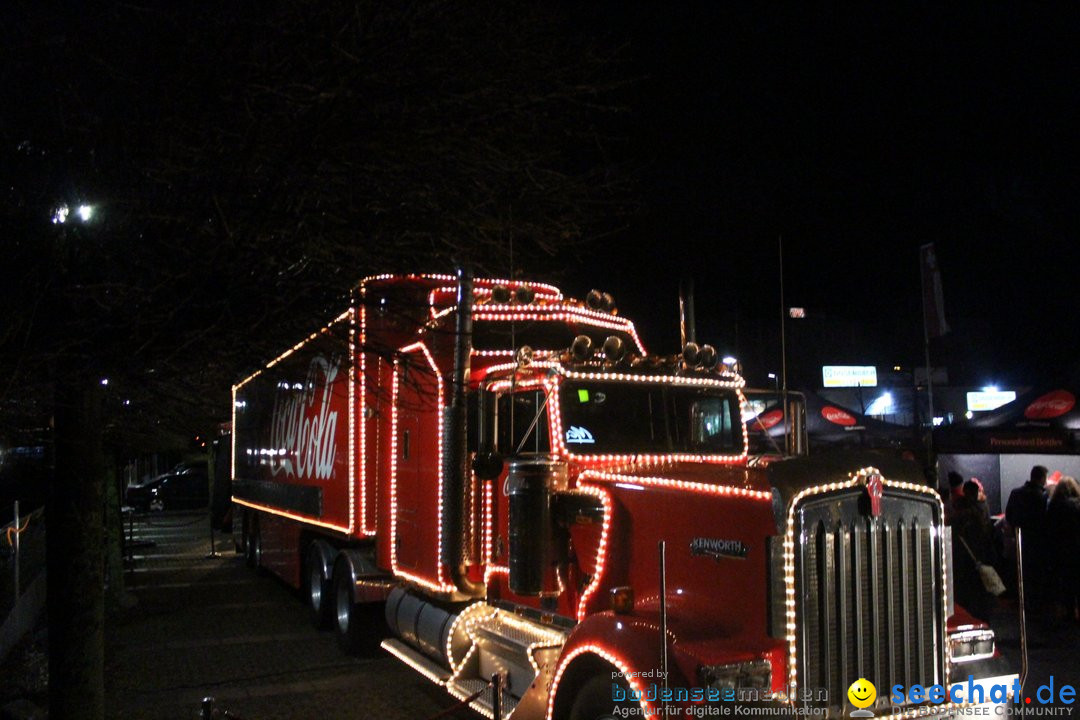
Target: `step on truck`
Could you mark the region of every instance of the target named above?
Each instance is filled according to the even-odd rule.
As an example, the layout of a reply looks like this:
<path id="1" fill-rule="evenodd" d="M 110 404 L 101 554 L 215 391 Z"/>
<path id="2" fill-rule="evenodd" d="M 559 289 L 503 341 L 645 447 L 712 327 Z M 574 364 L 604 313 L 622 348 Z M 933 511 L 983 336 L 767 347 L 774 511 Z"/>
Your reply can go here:
<path id="1" fill-rule="evenodd" d="M 950 549 L 941 500 L 914 465 L 883 453 L 765 459 L 748 456 L 743 379 L 709 347 L 688 344 L 679 356 L 651 355 L 608 295 L 593 290 L 580 302 L 543 283 L 475 278 L 459 274 L 379 276 L 361 282 L 347 311 L 233 387 L 233 496 L 239 547 L 248 561 L 302 590 L 315 625 L 332 629 L 345 650 L 384 649 L 488 718 L 593 720 L 637 715 L 700 716 L 739 713 L 838 716 L 854 711 L 847 689 L 860 678 L 878 689 L 869 712 L 905 717 L 953 714 L 996 684 L 1016 690 L 988 627 L 953 605 Z M 913 687 L 943 687 L 947 702 L 922 700 Z M 955 688 L 984 687 L 969 698 Z"/>

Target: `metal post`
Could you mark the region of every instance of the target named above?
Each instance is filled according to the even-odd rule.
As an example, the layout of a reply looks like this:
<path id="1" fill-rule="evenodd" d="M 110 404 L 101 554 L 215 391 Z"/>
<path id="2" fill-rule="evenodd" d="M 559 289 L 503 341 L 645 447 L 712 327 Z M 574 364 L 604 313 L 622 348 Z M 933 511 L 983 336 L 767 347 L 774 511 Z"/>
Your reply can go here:
<path id="1" fill-rule="evenodd" d="M 129 566 L 133 567 L 134 559 L 134 534 L 133 525 L 134 511 L 130 508 L 128 512 L 128 524 L 127 551 Z"/>
<path id="2" fill-rule="evenodd" d="M 661 664 L 660 668 L 664 692 L 661 697 L 661 716 L 667 716 L 667 705 L 666 700 L 668 685 L 668 645 L 667 622 L 666 561 L 666 541 L 662 540 L 658 542 L 659 562 L 659 588 L 661 647 Z"/>
<path id="3" fill-rule="evenodd" d="M 19 500 L 14 501 L 14 539 L 13 543 L 14 557 L 14 598 L 17 603 L 21 591 L 20 586 L 20 523 Z"/>
<path id="4" fill-rule="evenodd" d="M 778 236 L 779 273 L 780 319 L 781 363 L 782 404 L 784 427 L 784 453 L 789 456 L 792 454 L 791 430 L 789 424 L 788 389 L 788 383 L 786 359 L 786 313 L 784 297 L 784 280 L 782 236 Z"/>
<path id="5" fill-rule="evenodd" d="M 1021 695 L 1028 673 L 1028 651 L 1026 627 L 1026 620 L 1023 573 L 1022 529 L 1018 527 L 1015 531 L 1017 576 L 1018 584 L 1018 611 L 1020 626 L 1021 663 L 1020 685 Z M 1014 702 L 1022 702 L 1018 696 Z"/>
<path id="6" fill-rule="evenodd" d="M 502 720 L 501 705 L 502 686 L 503 684 L 502 673 L 496 672 L 491 676 L 492 696 L 492 712 L 493 720 Z"/>
<path id="7" fill-rule="evenodd" d="M 222 554 L 216 551 L 213 523 L 213 502 L 211 505 L 209 516 L 209 524 L 210 542 L 211 552 L 205 557 L 210 558 L 220 558 Z"/>

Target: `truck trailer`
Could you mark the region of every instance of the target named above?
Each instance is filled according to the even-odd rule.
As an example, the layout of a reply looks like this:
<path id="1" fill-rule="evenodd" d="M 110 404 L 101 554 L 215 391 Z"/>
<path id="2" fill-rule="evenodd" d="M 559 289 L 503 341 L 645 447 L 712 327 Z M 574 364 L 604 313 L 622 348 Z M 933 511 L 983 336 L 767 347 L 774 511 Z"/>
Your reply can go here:
<path id="1" fill-rule="evenodd" d="M 519 280 L 474 279 L 464 270 L 456 275 L 382 275 L 361 281 L 346 312 L 233 387 L 233 502 L 237 544 L 250 565 L 264 568 L 304 592 L 314 624 L 333 630 L 345 651 L 382 648 L 484 716 L 497 718 L 595 720 L 614 716 L 730 714 L 736 705 L 761 714 L 841 716 L 854 709 L 847 690 L 858 679 L 878 689 L 870 710 L 901 717 L 955 715 L 971 701 L 990 702 L 992 687 L 1007 687 L 999 702 L 1016 698 L 1016 679 L 996 648 L 993 631 L 952 602 L 950 538 L 941 500 L 914 464 L 884 452 L 766 458 L 748 455 L 743 379 L 709 347 L 688 343 L 676 357 L 648 354 L 632 322 L 620 315 L 610 295 L 593 290 L 580 302 L 551 285 Z M 908 688 L 941 686 L 946 701 L 925 700 Z"/>

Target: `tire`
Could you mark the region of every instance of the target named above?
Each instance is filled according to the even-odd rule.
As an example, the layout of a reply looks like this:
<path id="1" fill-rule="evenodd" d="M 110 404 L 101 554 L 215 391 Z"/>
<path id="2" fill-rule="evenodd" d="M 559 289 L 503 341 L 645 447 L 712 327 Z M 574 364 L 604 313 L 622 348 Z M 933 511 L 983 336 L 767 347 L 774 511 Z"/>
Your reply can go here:
<path id="1" fill-rule="evenodd" d="M 260 568 L 262 564 L 262 552 L 261 535 L 257 516 L 249 516 L 247 520 L 247 529 L 244 534 L 245 544 L 245 558 L 247 566 L 253 568 Z"/>
<path id="2" fill-rule="evenodd" d="M 326 629 L 330 627 L 335 594 L 330 581 L 325 572 L 320 553 L 313 546 L 308 550 L 307 563 L 307 585 L 309 616 L 311 621 L 316 629 Z"/>
<path id="3" fill-rule="evenodd" d="M 332 585 L 333 628 L 339 648 L 348 655 L 367 655 L 375 653 L 378 649 L 384 634 L 383 603 L 353 604 L 352 576 L 347 567 L 340 564 L 335 567 Z"/>
<path id="4" fill-rule="evenodd" d="M 576 694 L 567 720 L 613 720 L 619 717 L 633 717 L 640 712 L 640 704 L 632 701 L 620 701 L 613 699 L 613 685 L 620 687 L 624 694 L 630 688 L 622 679 L 614 680 L 602 674 L 593 677 L 584 684 Z M 632 710 L 629 714 L 621 711 Z"/>

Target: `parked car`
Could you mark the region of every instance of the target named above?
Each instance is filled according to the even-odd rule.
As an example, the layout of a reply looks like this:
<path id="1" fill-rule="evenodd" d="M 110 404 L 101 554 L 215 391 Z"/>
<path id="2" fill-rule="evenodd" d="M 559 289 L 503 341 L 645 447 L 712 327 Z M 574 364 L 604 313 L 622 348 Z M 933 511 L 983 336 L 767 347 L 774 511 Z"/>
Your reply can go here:
<path id="1" fill-rule="evenodd" d="M 208 475 L 204 465 L 196 463 L 180 463 L 168 472 L 141 483 L 129 485 L 125 493 L 125 503 L 140 512 L 182 509 L 193 509 L 206 508 L 210 502 Z"/>

